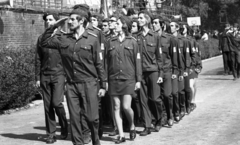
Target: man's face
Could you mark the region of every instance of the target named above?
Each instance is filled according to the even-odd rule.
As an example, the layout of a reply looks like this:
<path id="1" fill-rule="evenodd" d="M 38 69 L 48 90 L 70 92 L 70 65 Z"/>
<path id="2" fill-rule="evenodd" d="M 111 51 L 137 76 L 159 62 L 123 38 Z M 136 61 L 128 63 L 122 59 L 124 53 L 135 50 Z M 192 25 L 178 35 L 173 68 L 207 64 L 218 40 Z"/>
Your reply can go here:
<path id="1" fill-rule="evenodd" d="M 53 15 L 48 15 L 45 20 L 45 24 L 46 28 L 48 28 L 54 24 L 55 24 L 56 20 L 54 19 Z"/>
<path id="2" fill-rule="evenodd" d="M 93 17 L 91 17 L 91 19 L 92 25 L 97 27 L 98 26 L 98 22 L 97 18 Z"/>
<path id="3" fill-rule="evenodd" d="M 117 20 L 116 17 L 111 17 L 109 21 L 109 29 L 111 29 L 111 30 L 116 28 L 116 24 Z"/>
<path id="4" fill-rule="evenodd" d="M 70 30 L 73 31 L 77 30 L 79 28 L 82 23 L 83 25 L 83 21 L 81 20 L 79 20 L 77 19 L 78 15 L 76 14 L 72 14 L 69 19 L 68 24 Z"/>
<path id="5" fill-rule="evenodd" d="M 120 20 L 119 18 L 118 21 L 116 23 L 116 32 L 121 32 L 122 31 L 122 27 L 123 25 L 121 21 Z"/>
<path id="6" fill-rule="evenodd" d="M 187 26 L 185 25 L 183 25 L 184 31 L 183 29 L 183 34 L 187 34 Z"/>
<path id="7" fill-rule="evenodd" d="M 171 31 L 172 35 L 173 33 L 177 32 L 178 28 L 179 29 L 176 23 L 177 22 L 172 22 L 170 23 Z"/>
<path id="8" fill-rule="evenodd" d="M 133 22 L 132 24 L 131 33 L 135 33 L 138 32 L 138 28 L 137 24 L 138 26 L 137 22 Z"/>
<path id="9" fill-rule="evenodd" d="M 104 33 L 108 32 L 109 30 L 109 26 L 108 22 L 103 22 L 102 25 L 102 29 Z"/>
<path id="10" fill-rule="evenodd" d="M 139 26 L 141 26 L 141 27 L 147 24 L 147 19 L 145 18 L 143 13 L 141 13 L 138 17 Z"/>
<path id="11" fill-rule="evenodd" d="M 160 30 L 161 28 L 159 21 L 159 19 L 154 19 L 153 22 L 153 29 L 155 32 Z"/>

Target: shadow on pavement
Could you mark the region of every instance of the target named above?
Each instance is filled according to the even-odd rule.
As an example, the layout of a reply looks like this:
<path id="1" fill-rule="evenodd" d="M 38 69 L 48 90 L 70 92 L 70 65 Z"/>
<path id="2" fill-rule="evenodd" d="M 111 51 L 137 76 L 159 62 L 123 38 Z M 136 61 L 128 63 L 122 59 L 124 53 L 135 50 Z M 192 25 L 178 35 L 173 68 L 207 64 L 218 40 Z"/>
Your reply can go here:
<path id="1" fill-rule="evenodd" d="M 229 79 L 230 78 L 202 78 L 200 79 L 207 80 L 233 80 L 233 78 Z"/>
<path id="2" fill-rule="evenodd" d="M 99 140 L 112 142 L 114 141 L 114 138 L 108 137 L 104 137 L 104 136 Z"/>
<path id="3" fill-rule="evenodd" d="M 39 130 L 44 130 L 45 132 L 46 128 L 46 127 L 41 126 L 37 126 L 32 128 Z M 61 131 L 61 127 L 57 126 L 56 132 L 60 132 Z"/>
<path id="4" fill-rule="evenodd" d="M 21 134 L 17 134 L 8 133 L 4 134 L 0 134 L 1 136 L 10 138 L 15 139 L 21 139 L 25 140 L 36 141 L 45 142 L 44 137 L 46 137 L 46 135 L 44 134 L 33 133 Z"/>

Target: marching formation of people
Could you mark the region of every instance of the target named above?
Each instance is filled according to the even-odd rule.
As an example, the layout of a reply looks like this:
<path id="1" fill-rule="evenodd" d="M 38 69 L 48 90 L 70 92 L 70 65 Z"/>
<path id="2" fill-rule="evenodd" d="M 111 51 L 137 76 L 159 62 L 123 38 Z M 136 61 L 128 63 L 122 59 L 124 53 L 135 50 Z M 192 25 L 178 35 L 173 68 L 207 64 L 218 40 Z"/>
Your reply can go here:
<path id="1" fill-rule="evenodd" d="M 88 5 L 84 4 L 74 6 L 68 18 L 59 19 L 58 15 L 53 13 L 48 13 L 43 16 L 46 26 L 45 32 L 39 37 L 36 52 L 36 86 L 40 87 L 43 93 L 47 138 L 46 142 L 49 144 L 56 142 L 56 126 L 55 111 L 61 127 L 61 139 L 66 139 L 68 136 L 68 124 L 65 111 L 63 104 L 64 91 L 66 91 L 66 97 L 70 118 L 70 128 L 71 138 L 74 145 L 81 145 L 89 143 L 91 140 L 93 145 L 100 145 L 100 140 L 103 133 L 103 125 L 108 124 L 112 125 L 113 131 L 108 135 L 113 136 L 118 135 L 115 141 L 116 145 L 126 141 L 124 131 L 129 131 L 129 137 L 131 141 L 137 137 L 136 126 L 141 122 L 145 128 L 138 134 L 145 137 L 153 132 L 159 132 L 163 126 L 168 126 L 169 128 L 183 119 L 186 114 L 190 114 L 196 107 L 195 98 L 197 90 L 196 81 L 202 68 L 201 57 L 201 49 L 196 39 L 201 39 L 201 37 L 193 37 L 193 30 L 184 22 L 158 15 L 153 15 L 146 10 L 142 10 L 137 14 L 137 18 L 132 15 L 113 15 L 108 18 L 102 19 L 101 15 L 94 13 L 90 13 Z M 66 20 L 70 31 L 69 33 L 64 32 L 62 28 Z"/>

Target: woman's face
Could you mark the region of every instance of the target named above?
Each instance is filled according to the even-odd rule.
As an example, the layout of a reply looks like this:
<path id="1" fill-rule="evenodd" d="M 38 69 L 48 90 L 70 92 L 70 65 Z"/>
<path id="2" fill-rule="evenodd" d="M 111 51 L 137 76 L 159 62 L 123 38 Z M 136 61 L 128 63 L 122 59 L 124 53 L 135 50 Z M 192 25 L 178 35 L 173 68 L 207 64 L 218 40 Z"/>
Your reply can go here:
<path id="1" fill-rule="evenodd" d="M 123 25 L 120 19 L 118 19 L 116 23 L 116 32 L 121 32 L 122 31 L 122 27 Z"/>
<path id="2" fill-rule="evenodd" d="M 135 33 L 138 32 L 138 26 L 137 22 L 133 22 L 132 24 L 131 33 Z"/>
<path id="3" fill-rule="evenodd" d="M 141 26 L 141 27 L 146 25 L 147 23 L 147 19 L 145 18 L 143 13 L 141 13 L 138 17 L 139 26 Z"/>

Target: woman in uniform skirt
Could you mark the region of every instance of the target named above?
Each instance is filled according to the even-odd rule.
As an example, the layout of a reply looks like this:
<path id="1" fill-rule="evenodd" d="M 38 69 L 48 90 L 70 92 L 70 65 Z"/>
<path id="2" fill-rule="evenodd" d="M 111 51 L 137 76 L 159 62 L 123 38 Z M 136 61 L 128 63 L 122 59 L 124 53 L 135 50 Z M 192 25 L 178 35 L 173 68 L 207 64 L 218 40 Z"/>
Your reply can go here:
<path id="1" fill-rule="evenodd" d="M 108 76 L 108 84 L 109 82 L 108 92 L 111 97 L 113 97 L 114 103 L 114 113 L 117 126 L 119 132 L 119 136 L 115 143 L 117 144 L 125 142 L 125 138 L 123 130 L 121 111 L 122 108 L 125 113 L 130 125 L 130 140 L 134 140 L 136 136 L 134 121 L 134 113 L 131 107 L 132 97 L 136 90 L 140 89 L 141 75 L 142 72 L 141 67 L 141 59 L 138 46 L 136 41 L 130 34 L 131 24 L 131 20 L 125 16 L 121 16 L 117 21 L 116 27 L 116 31 L 118 35 L 112 38 L 107 42 L 106 51 L 107 51 L 105 59 Z"/>

